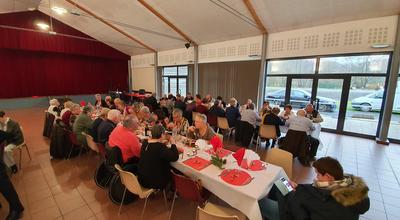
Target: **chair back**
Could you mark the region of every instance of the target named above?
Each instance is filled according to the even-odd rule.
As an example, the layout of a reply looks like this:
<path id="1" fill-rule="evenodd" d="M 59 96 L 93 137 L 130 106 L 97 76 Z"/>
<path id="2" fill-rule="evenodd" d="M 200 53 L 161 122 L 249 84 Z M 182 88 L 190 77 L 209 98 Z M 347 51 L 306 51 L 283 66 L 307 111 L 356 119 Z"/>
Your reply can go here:
<path id="1" fill-rule="evenodd" d="M 217 122 L 217 117 L 216 115 L 209 112 L 207 114 L 207 122 L 208 122 L 210 126 L 215 127 L 217 127 L 218 123 Z"/>
<path id="2" fill-rule="evenodd" d="M 217 122 L 218 128 L 225 130 L 228 130 L 229 129 L 229 125 L 228 121 L 226 117 L 217 117 Z"/>
<path id="3" fill-rule="evenodd" d="M 175 185 L 175 189 L 177 194 L 184 199 L 200 203 L 203 203 L 205 200 L 202 195 L 201 190 L 201 185 L 199 181 L 195 181 L 185 176 L 178 174 L 171 170 L 173 177 Z"/>
<path id="4" fill-rule="evenodd" d="M 276 139 L 277 138 L 276 129 L 274 125 L 261 125 L 259 131 L 259 136 L 263 138 L 274 139 Z"/>
<path id="5" fill-rule="evenodd" d="M 224 216 L 213 213 L 210 212 L 205 210 L 200 207 L 197 207 L 197 211 L 196 216 L 197 216 L 197 220 L 239 220 L 238 216 Z"/>
<path id="6" fill-rule="evenodd" d="M 114 147 L 105 146 L 106 152 L 106 163 L 107 167 L 111 172 L 115 172 L 115 164 L 122 165 L 123 163 L 122 154 L 120 148 L 116 146 Z"/>
<path id="7" fill-rule="evenodd" d="M 122 184 L 131 192 L 137 195 L 141 198 L 146 198 L 146 194 L 144 189 L 143 188 L 140 184 L 137 178 L 133 173 L 122 170 L 122 168 L 117 164 L 114 165 L 115 168 L 119 173 L 121 180 Z"/>
<path id="8" fill-rule="evenodd" d="M 94 152 L 99 153 L 99 150 L 97 145 L 94 141 L 93 137 L 90 135 L 84 132 L 82 132 L 82 135 L 84 135 L 86 139 L 87 143 L 87 144 L 91 150 L 96 151 Z"/>
<path id="9" fill-rule="evenodd" d="M 105 146 L 101 143 L 97 143 L 97 148 L 98 146 L 99 153 L 104 160 L 106 157 L 106 151 Z"/>
<path id="10" fill-rule="evenodd" d="M 282 167 L 286 173 L 289 178 L 292 178 L 293 161 L 293 157 L 292 153 L 276 148 L 272 148 L 272 149 L 268 151 L 265 158 L 265 162 L 269 163 Z"/>

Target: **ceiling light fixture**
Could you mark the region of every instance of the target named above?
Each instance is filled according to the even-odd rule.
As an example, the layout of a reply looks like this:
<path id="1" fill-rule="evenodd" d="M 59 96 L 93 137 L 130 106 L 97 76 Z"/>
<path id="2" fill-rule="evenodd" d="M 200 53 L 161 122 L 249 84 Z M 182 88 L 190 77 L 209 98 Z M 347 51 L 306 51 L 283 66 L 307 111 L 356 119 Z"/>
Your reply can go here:
<path id="1" fill-rule="evenodd" d="M 57 6 L 51 8 L 52 10 L 53 11 L 57 13 L 58 15 L 62 15 L 67 13 L 68 12 L 65 8 L 59 7 L 55 7 Z"/>
<path id="2" fill-rule="evenodd" d="M 389 44 L 374 44 L 370 46 L 373 48 L 378 49 L 379 49 L 391 47 L 390 46 Z"/>
<path id="3" fill-rule="evenodd" d="M 35 11 L 37 9 L 34 7 L 30 7 L 29 6 L 28 11 Z"/>
<path id="4" fill-rule="evenodd" d="M 47 24 L 42 22 L 39 22 L 35 24 L 41 29 L 44 30 L 48 30 L 50 26 Z"/>

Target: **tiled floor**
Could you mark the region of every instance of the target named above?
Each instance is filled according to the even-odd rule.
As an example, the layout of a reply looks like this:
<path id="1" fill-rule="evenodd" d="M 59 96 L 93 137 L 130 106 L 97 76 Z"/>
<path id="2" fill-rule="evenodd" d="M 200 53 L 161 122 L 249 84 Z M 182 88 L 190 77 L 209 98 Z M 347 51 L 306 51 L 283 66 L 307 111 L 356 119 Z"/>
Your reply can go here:
<path id="1" fill-rule="evenodd" d="M 23 126 L 26 140 L 33 158 L 30 162 L 25 151 L 23 155 L 23 170 L 11 178 L 26 209 L 23 219 L 71 219 L 75 220 L 84 219 L 138 219 L 143 205 L 143 201 L 137 201 L 123 207 L 122 215 L 118 216 L 118 206 L 109 201 L 107 192 L 97 187 L 93 180 L 94 169 L 99 162 L 97 157 L 92 154 L 69 160 L 51 160 L 49 154 L 49 139 L 42 137 L 42 131 L 44 115 L 44 109 L 11 110 L 6 113 L 19 122 Z M 375 141 L 326 133 L 321 133 L 321 137 L 324 147 L 318 151 L 318 156 L 330 155 L 339 159 L 344 167 L 345 171 L 363 177 L 370 189 L 371 209 L 361 218 L 375 220 L 389 220 L 400 219 L 400 186 L 399 182 L 400 174 L 400 145 L 392 144 L 388 146 L 378 145 Z M 162 194 L 151 197 L 144 219 L 168 219 L 168 213 L 163 203 Z M 195 213 L 195 205 L 178 199 L 174 210 L 173 219 L 194 219 Z M 304 183 L 312 181 L 314 174 L 312 168 L 303 168 L 295 159 L 294 170 L 294 178 L 297 182 Z M 0 195 L 0 202 L 4 205 L 0 212 L 0 219 L 5 218 L 8 208 L 4 199 Z"/>

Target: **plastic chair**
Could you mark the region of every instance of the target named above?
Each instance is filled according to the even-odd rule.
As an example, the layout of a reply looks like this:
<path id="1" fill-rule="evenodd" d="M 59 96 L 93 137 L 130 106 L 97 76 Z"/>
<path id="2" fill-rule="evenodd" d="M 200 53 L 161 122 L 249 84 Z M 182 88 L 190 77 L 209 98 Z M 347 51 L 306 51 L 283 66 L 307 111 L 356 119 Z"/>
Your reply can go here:
<path id="1" fill-rule="evenodd" d="M 197 207 L 196 218 L 198 220 L 245 220 L 246 216 L 238 210 L 231 208 L 219 206 L 211 203 L 207 203 L 204 207 L 205 208 L 198 207 L 200 206 Z"/>
<path id="2" fill-rule="evenodd" d="M 99 153 L 99 150 L 97 145 L 94 141 L 93 137 L 91 135 L 87 134 L 84 132 L 82 132 L 82 136 L 83 134 L 86 138 L 87 143 L 90 149 L 97 153 Z"/>
<path id="3" fill-rule="evenodd" d="M 19 150 L 19 169 L 22 169 L 22 149 L 25 148 L 28 154 L 30 160 L 32 160 L 31 157 L 29 149 L 26 143 L 25 144 L 25 140 L 24 142 L 17 146 L 18 147 L 14 148 Z M 20 129 L 23 134 L 23 129 L 21 125 L 20 128 Z"/>
<path id="4" fill-rule="evenodd" d="M 218 128 L 217 133 L 218 131 L 218 134 L 220 129 L 224 131 L 228 131 L 228 139 L 230 138 L 231 134 L 234 129 L 235 128 L 230 128 L 229 125 L 228 121 L 226 117 L 217 117 L 217 126 Z"/>
<path id="5" fill-rule="evenodd" d="M 259 135 L 257 139 L 256 149 L 255 149 L 257 153 L 257 149 L 258 147 L 261 143 L 259 142 L 261 142 L 260 138 L 271 139 L 275 140 L 277 139 L 277 135 L 275 126 L 273 125 L 260 125 L 259 131 Z"/>
<path id="6" fill-rule="evenodd" d="M 122 183 L 125 187 L 123 195 L 122 200 L 118 213 L 119 216 L 120 214 L 126 193 L 126 190 L 128 190 L 132 193 L 138 195 L 141 199 L 145 199 L 144 207 L 143 207 L 140 220 L 141 219 L 143 219 L 144 214 L 147 204 L 148 197 L 154 192 L 157 190 L 153 189 L 148 189 L 141 186 L 136 176 L 132 173 L 125 171 L 123 171 L 121 167 L 117 164 L 115 164 L 115 167 L 118 171 L 121 178 Z"/>
<path id="7" fill-rule="evenodd" d="M 173 200 L 169 216 L 169 219 L 171 219 L 174 206 L 177 195 L 182 198 L 188 200 L 196 202 L 200 204 L 204 204 L 206 200 L 207 199 L 202 190 L 202 188 L 201 184 L 199 180 L 195 181 L 185 176 L 178 174 L 177 174 L 172 170 L 171 170 L 173 177 L 175 185 L 175 191 Z"/>
<path id="8" fill-rule="evenodd" d="M 292 153 L 276 148 L 272 148 L 272 149 L 268 151 L 265 158 L 265 162 L 269 163 L 282 167 L 286 173 L 290 180 L 292 177 L 293 161 L 293 157 Z"/>
<path id="9" fill-rule="evenodd" d="M 79 157 L 80 156 L 84 147 L 81 145 L 77 139 L 76 134 L 71 131 L 67 130 L 66 129 L 68 137 L 71 142 L 71 147 L 68 157 L 68 159 L 70 159 L 72 152 L 74 148 L 74 146 L 77 146 L 81 148 L 79 153 Z"/>

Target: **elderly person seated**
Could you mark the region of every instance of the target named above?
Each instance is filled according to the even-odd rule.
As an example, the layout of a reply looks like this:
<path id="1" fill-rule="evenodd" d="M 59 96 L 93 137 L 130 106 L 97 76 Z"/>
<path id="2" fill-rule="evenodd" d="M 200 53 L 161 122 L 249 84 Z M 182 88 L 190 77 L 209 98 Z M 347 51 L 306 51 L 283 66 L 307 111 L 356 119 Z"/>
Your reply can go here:
<path id="1" fill-rule="evenodd" d="M 170 170 L 170 162 L 174 162 L 178 160 L 179 156 L 179 153 L 173 139 L 171 137 L 171 146 L 165 145 L 166 138 L 165 133 L 165 128 L 160 125 L 155 125 L 151 130 L 151 139 L 147 140 L 143 142 L 140 154 L 140 158 L 138 166 L 138 179 L 140 183 L 143 187 L 157 189 L 165 189 L 170 184 L 172 180 Z"/>
<path id="2" fill-rule="evenodd" d="M 62 118 L 65 112 L 70 111 L 71 111 L 71 107 L 75 104 L 71 101 L 66 101 L 65 103 L 64 101 L 63 107 L 65 107 L 61 110 L 60 117 Z"/>
<path id="3" fill-rule="evenodd" d="M 137 117 L 140 123 L 144 123 L 149 121 L 151 113 L 150 110 L 147 106 L 142 106 L 140 109 L 140 110 L 137 115 Z"/>
<path id="4" fill-rule="evenodd" d="M 254 103 L 252 101 L 251 99 L 247 99 L 246 103 L 244 105 L 240 106 L 239 110 L 241 114 L 244 110 L 248 109 L 249 105 Z"/>
<path id="5" fill-rule="evenodd" d="M 117 126 L 111 133 L 109 137 L 108 143 L 110 147 L 116 147 L 120 148 L 122 154 L 122 158 L 124 163 L 137 163 L 140 156 L 140 152 L 141 146 L 139 139 L 135 133 L 139 126 L 139 122 L 137 118 L 133 116 L 128 115 L 122 120 L 121 125 Z"/>
<path id="6" fill-rule="evenodd" d="M 212 127 L 216 128 L 218 127 L 217 120 L 218 117 L 225 117 L 225 111 L 222 106 L 222 104 L 220 100 L 216 100 L 215 99 L 214 104 L 209 110 L 207 114 L 208 118 L 208 122 Z"/>
<path id="7" fill-rule="evenodd" d="M 208 125 L 207 120 L 207 116 L 203 114 L 197 114 L 194 121 L 195 122 L 195 126 L 191 126 L 188 128 L 187 137 L 193 139 L 203 139 L 209 141 L 216 135 L 213 129 Z"/>
<path id="8" fill-rule="evenodd" d="M 319 123 L 323 122 L 323 119 L 318 111 L 313 108 L 315 107 L 311 104 L 307 104 L 307 106 L 305 108 L 306 113 L 306 117 L 313 121 L 315 123 Z"/>
<path id="9" fill-rule="evenodd" d="M 264 100 L 263 105 L 259 112 L 259 115 L 262 117 L 267 113 L 271 111 L 271 109 L 269 101 L 265 101 Z"/>
<path id="10" fill-rule="evenodd" d="M 85 106 L 82 111 L 81 113 L 76 119 L 73 125 L 73 131 L 75 134 L 79 143 L 84 146 L 87 146 L 86 138 L 83 134 L 82 136 L 82 132 L 89 133 L 89 132 L 92 128 L 93 122 L 91 118 L 91 115 L 93 111 L 93 108 L 90 106 Z"/>
<path id="11" fill-rule="evenodd" d="M 4 159 L 4 163 L 9 167 L 14 174 L 18 172 L 18 168 L 17 167 L 14 159 L 13 154 L 14 149 L 16 149 L 18 145 L 22 144 L 24 141 L 24 137 L 20 126 L 19 123 L 6 116 L 5 112 L 2 110 L 0 110 L 0 130 L 4 131 L 5 132 L 12 137 L 9 140 L 8 138 L 4 147 L 4 153 L 3 158 L 0 159 L 0 161 Z M 0 185 L 0 187 L 4 187 L 2 186 Z"/>
<path id="12" fill-rule="evenodd" d="M 97 130 L 98 143 L 100 143 L 105 144 L 108 140 L 111 133 L 119 122 L 121 121 L 122 117 L 122 115 L 120 111 L 115 109 L 111 109 L 107 114 L 107 119 L 102 121 Z"/>
<path id="13" fill-rule="evenodd" d="M 176 131 L 177 133 L 178 134 L 185 135 L 189 127 L 189 123 L 187 119 L 183 117 L 183 113 L 181 109 L 175 108 L 172 113 L 173 122 L 172 122 L 167 125 L 167 129 L 171 131 Z"/>
<path id="14" fill-rule="evenodd" d="M 207 99 L 204 98 L 201 102 L 200 104 L 196 103 L 196 107 L 195 112 L 197 112 L 201 114 L 205 114 L 206 115 L 208 111 L 208 106 Z"/>
<path id="15" fill-rule="evenodd" d="M 294 117 L 295 115 L 295 114 L 292 110 L 292 106 L 290 104 L 286 104 L 284 107 L 284 110 L 279 113 L 278 116 L 282 119 L 286 121 L 287 120 L 291 117 Z"/>
<path id="16" fill-rule="evenodd" d="M 98 142 L 98 129 L 100 125 L 103 121 L 107 120 L 107 116 L 110 109 L 106 108 L 102 108 L 100 113 L 96 119 L 93 122 L 92 128 L 90 134 L 93 138 L 95 142 Z"/>
<path id="17" fill-rule="evenodd" d="M 309 166 L 309 161 L 315 157 L 319 142 L 318 140 L 309 135 L 311 131 L 315 129 L 313 123 L 310 119 L 306 118 L 306 114 L 305 110 L 301 109 L 297 111 L 297 116 L 289 118 L 286 122 L 286 124 L 289 128 L 288 132 L 286 136 L 282 142 L 282 148 L 292 153 L 294 157 L 298 156 L 300 163 L 306 166 Z"/>
<path id="18" fill-rule="evenodd" d="M 65 126 L 67 128 L 71 130 L 72 127 L 75 121 L 77 116 L 81 113 L 81 108 L 79 104 L 72 104 L 71 108 L 63 114 L 61 119 Z"/>
<path id="19" fill-rule="evenodd" d="M 263 120 L 263 124 L 268 125 L 274 125 L 275 127 L 276 132 L 278 139 L 281 135 L 280 128 L 279 126 L 282 126 L 286 124 L 281 119 L 281 118 L 278 117 L 278 115 L 280 111 L 279 107 L 273 107 L 271 111 L 270 112 L 265 114 L 265 116 Z M 271 148 L 272 148 L 275 146 L 276 140 L 274 139 L 272 143 Z M 267 148 L 269 145 L 269 141 L 267 141 Z"/>
<path id="20" fill-rule="evenodd" d="M 269 219 L 304 219 L 315 220 L 319 219 L 334 220 L 340 219 L 353 220 L 358 220 L 360 216 L 369 210 L 370 206 L 370 201 L 368 197 L 368 187 L 364 181 L 359 177 L 347 174 L 344 174 L 342 165 L 336 159 L 329 157 L 324 157 L 319 159 L 312 164 L 316 175 L 313 184 L 298 184 L 289 180 L 288 182 L 294 190 L 284 196 L 275 185 L 269 193 L 269 199 L 265 198 L 259 201 L 261 211 L 263 216 Z M 278 210 L 272 206 L 274 202 L 273 200 L 278 202 Z"/>
<path id="21" fill-rule="evenodd" d="M 258 113 L 258 112 L 255 111 L 255 107 L 254 103 L 249 103 L 247 109 L 244 110 L 241 114 L 241 121 L 243 121 L 247 122 L 253 126 L 255 128 L 258 122 L 261 122 L 261 118 Z"/>
<path id="22" fill-rule="evenodd" d="M 94 107 L 99 108 L 104 107 L 108 107 L 107 102 L 106 104 L 105 100 L 103 100 L 100 94 L 96 94 L 95 97 L 96 100 L 95 103 Z"/>
<path id="23" fill-rule="evenodd" d="M 124 116 L 128 114 L 128 107 L 125 103 L 124 101 L 119 98 L 116 98 L 114 101 L 114 103 L 116 107 L 116 109 L 118 109 Z"/>
<path id="24" fill-rule="evenodd" d="M 106 96 L 105 98 L 105 102 L 107 106 L 107 108 L 112 109 L 116 109 L 116 107 L 114 103 L 114 101 L 113 101 L 111 96 Z"/>
<path id="25" fill-rule="evenodd" d="M 47 111 L 48 112 L 51 114 L 52 114 L 57 118 L 59 118 L 61 109 L 59 108 L 60 104 L 58 100 L 56 99 L 51 99 L 49 102 L 50 105 Z"/>
<path id="26" fill-rule="evenodd" d="M 231 98 L 229 101 L 229 107 L 226 108 L 226 117 L 228 121 L 229 127 L 235 127 L 237 121 L 240 119 L 241 115 L 237 106 L 237 101 L 235 98 Z"/>

